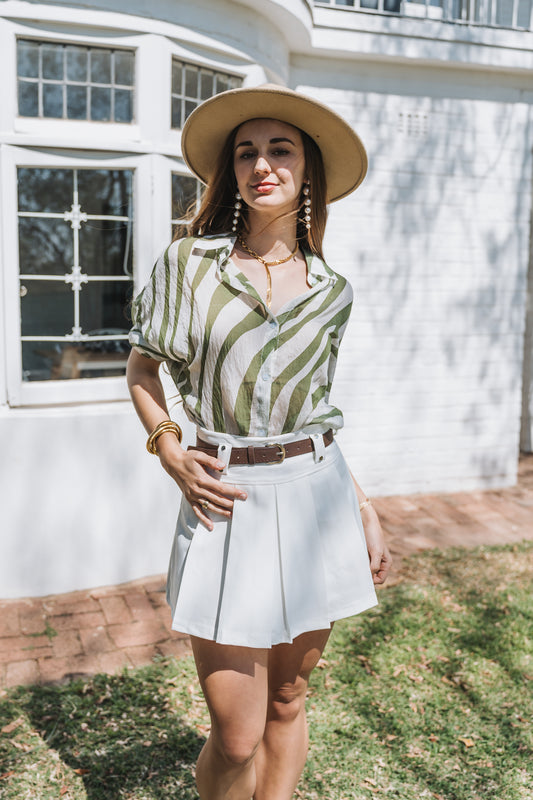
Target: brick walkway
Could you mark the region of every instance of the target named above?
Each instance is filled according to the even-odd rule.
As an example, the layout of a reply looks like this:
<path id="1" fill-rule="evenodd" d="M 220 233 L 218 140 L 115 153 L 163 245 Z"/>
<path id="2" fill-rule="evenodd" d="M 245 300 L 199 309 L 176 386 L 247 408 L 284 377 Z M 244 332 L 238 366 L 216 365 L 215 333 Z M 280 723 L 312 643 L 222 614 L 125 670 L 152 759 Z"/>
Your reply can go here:
<path id="1" fill-rule="evenodd" d="M 165 601 L 163 576 L 156 576 L 120 585 L 40 598 L 0 601 L 0 687 L 41 682 L 55 682 L 96 673 L 120 671 L 123 667 L 147 664 L 157 655 L 182 655 L 190 650 L 187 637 L 169 631 L 170 615 Z M 533 455 L 521 458 L 518 485 L 510 489 L 468 493 L 421 495 L 381 498 L 374 501 L 396 560 L 392 582 L 400 577 L 402 557 L 424 549 L 438 547 L 501 544 L 533 539 Z"/>

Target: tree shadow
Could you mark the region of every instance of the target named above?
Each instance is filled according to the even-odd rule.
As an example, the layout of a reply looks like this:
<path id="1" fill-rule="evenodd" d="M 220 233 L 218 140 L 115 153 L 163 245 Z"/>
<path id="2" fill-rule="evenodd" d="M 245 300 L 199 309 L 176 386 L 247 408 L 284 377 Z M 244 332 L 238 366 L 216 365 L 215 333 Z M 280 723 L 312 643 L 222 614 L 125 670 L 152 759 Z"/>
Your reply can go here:
<path id="1" fill-rule="evenodd" d="M 78 680 L 59 686 L 36 686 L 20 691 L 19 705 L 28 716 L 32 725 L 50 749 L 56 751 L 64 763 L 82 777 L 87 800 L 115 800 L 119 797 L 136 797 L 139 790 L 152 800 L 197 800 L 194 776 L 194 766 L 206 738 L 195 730 L 187 716 L 188 711 L 186 697 L 172 698 L 174 680 L 155 666 L 115 676 L 99 675 L 87 681 Z"/>

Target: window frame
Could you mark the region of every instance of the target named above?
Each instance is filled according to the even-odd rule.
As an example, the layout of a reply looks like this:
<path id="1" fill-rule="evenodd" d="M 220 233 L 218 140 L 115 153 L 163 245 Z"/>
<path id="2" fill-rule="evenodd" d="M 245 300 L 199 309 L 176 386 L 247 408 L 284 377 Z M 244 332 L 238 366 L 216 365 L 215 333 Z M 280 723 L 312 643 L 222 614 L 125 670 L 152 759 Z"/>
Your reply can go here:
<path id="1" fill-rule="evenodd" d="M 5 234 L 3 247 L 4 271 L 4 301 L 7 395 L 9 405 L 18 406 L 123 400 L 128 398 L 125 376 L 24 382 L 22 372 L 19 260 L 18 241 L 17 169 L 21 167 L 36 168 L 40 167 L 72 169 L 129 169 L 133 171 L 133 284 L 135 293 L 142 284 L 144 276 L 140 276 L 137 265 L 151 263 L 153 254 L 149 249 L 151 241 L 151 214 L 154 204 L 148 199 L 139 210 L 139 198 L 149 197 L 152 171 L 151 156 L 92 154 L 82 155 L 71 152 L 40 152 L 24 148 L 7 146 L 3 148 L 1 165 L 2 183 L 2 204 L 4 211 Z"/>

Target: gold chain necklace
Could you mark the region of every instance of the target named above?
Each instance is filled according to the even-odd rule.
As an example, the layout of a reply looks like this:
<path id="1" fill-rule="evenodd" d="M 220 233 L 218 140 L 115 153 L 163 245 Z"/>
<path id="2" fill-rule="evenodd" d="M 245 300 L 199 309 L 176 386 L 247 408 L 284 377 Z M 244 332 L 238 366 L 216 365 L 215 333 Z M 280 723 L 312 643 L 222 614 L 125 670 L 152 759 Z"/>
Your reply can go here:
<path id="1" fill-rule="evenodd" d="M 237 238 L 239 243 L 247 253 L 264 265 L 267 275 L 267 289 L 266 304 L 269 309 L 271 305 L 272 285 L 270 267 L 280 265 L 287 262 L 296 255 L 299 245 L 297 241 L 296 244 L 292 252 L 287 257 L 269 262 L 249 247 L 246 241 L 240 234 Z"/>

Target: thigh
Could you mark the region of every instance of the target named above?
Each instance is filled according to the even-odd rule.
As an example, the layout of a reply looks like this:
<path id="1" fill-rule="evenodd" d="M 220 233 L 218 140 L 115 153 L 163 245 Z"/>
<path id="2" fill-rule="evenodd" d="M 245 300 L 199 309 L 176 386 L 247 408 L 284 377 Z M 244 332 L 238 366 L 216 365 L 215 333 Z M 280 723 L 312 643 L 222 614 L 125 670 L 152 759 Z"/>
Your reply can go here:
<path id="1" fill-rule="evenodd" d="M 295 638 L 291 644 L 282 643 L 274 646 L 271 651 L 269 661 L 269 694 L 290 700 L 296 695 L 305 692 L 310 674 L 318 662 L 327 643 L 331 631 L 330 627 L 328 629 L 306 632 Z"/>
<path id="2" fill-rule="evenodd" d="M 265 723 L 268 700 L 268 670 L 269 650 L 226 645 L 192 636 L 191 641 L 200 683 L 211 715 L 213 733 L 227 739 L 236 736 L 258 742 L 262 736 Z"/>

